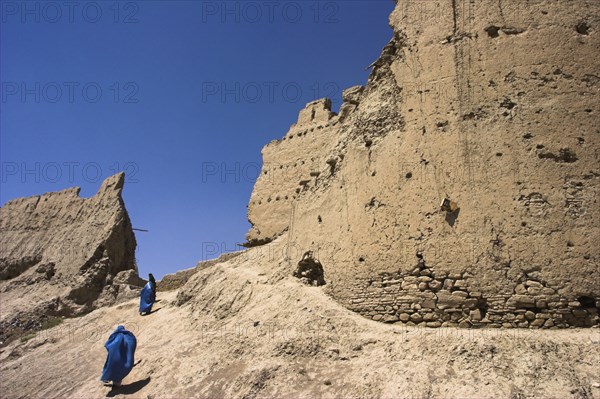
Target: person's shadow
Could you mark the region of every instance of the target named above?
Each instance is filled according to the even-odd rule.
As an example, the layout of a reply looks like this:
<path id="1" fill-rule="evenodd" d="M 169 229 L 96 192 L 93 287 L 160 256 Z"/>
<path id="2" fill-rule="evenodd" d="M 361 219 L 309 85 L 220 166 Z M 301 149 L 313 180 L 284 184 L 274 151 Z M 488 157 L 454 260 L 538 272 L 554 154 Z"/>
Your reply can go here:
<path id="1" fill-rule="evenodd" d="M 142 314 L 142 316 L 145 316 L 156 313 L 157 312 L 163 308 L 157 308 L 155 309 L 154 309 L 151 311 L 147 313 Z"/>
<path id="2" fill-rule="evenodd" d="M 140 380 L 129 384 L 117 386 L 113 386 L 111 390 L 107 393 L 106 397 L 113 397 L 117 395 L 130 395 L 135 393 L 139 391 L 143 388 L 150 383 L 151 377 L 147 377 L 146 379 Z"/>

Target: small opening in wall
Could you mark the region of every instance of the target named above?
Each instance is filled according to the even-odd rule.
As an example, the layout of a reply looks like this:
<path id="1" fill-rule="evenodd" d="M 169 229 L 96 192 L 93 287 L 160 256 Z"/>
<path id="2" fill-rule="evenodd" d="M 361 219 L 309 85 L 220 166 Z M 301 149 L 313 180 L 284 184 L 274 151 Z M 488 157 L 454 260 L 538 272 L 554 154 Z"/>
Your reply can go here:
<path id="1" fill-rule="evenodd" d="M 578 33 L 582 35 L 588 35 L 589 33 L 590 28 L 588 24 L 585 22 L 581 22 L 577 24 L 575 28 L 577 32 Z"/>
<path id="2" fill-rule="evenodd" d="M 309 251 L 304 254 L 304 255 L 300 261 L 299 261 L 297 269 L 293 272 L 293 276 L 298 278 L 304 283 L 308 285 L 317 286 L 321 286 L 326 284 L 324 277 L 324 269 L 322 265 L 319 260 L 313 257 L 313 253 Z"/>
<path id="3" fill-rule="evenodd" d="M 500 28 L 496 26 L 489 26 L 484 29 L 490 38 L 495 38 L 499 37 L 499 34 Z"/>
<path id="4" fill-rule="evenodd" d="M 481 297 L 478 302 L 477 306 L 480 311 L 481 317 L 484 318 L 486 317 L 489 307 L 486 298 Z"/>
<path id="5" fill-rule="evenodd" d="M 596 306 L 596 299 L 590 296 L 581 296 L 577 298 L 583 308 L 595 308 Z"/>
<path id="6" fill-rule="evenodd" d="M 359 257 L 358 261 L 362 263 L 363 262 L 365 261 L 364 257 Z"/>

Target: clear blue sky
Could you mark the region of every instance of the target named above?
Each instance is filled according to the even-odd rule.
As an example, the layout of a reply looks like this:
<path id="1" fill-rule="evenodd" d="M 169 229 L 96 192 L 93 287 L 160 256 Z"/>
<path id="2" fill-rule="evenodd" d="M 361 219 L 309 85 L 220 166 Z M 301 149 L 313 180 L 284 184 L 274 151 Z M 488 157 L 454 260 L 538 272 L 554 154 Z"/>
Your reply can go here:
<path id="1" fill-rule="evenodd" d="M 331 97 L 339 109 L 342 89 L 367 82 L 367 66 L 376 59 L 392 35 L 387 19 L 394 6 L 393 0 L 343 1 L 80 1 L 70 2 L 2 1 L 1 50 L 0 152 L 2 165 L 1 201 L 79 186 L 83 197 L 93 196 L 103 179 L 122 169 L 129 173 L 123 196 L 134 226 L 150 232 L 136 234 L 138 243 L 137 258 L 141 274 L 152 272 L 157 276 L 194 266 L 199 260 L 216 257 L 218 253 L 235 250 L 249 228 L 246 208 L 261 161 L 260 150 L 265 144 L 284 135 L 305 103 L 321 97 Z"/>

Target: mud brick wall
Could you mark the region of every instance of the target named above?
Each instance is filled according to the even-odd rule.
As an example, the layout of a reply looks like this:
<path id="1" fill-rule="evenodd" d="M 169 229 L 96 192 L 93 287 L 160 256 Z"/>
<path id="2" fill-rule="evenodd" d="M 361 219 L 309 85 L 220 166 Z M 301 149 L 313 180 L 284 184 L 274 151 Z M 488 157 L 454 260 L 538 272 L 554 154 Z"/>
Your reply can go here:
<path id="1" fill-rule="evenodd" d="M 289 243 L 299 249 L 289 265 L 293 271 L 304 252 L 311 250 L 323 266 L 327 293 L 348 307 L 374 320 L 420 324 L 504 327 L 560 327 L 598 325 L 598 299 L 600 295 L 600 105 L 600 1 L 555 1 L 437 0 L 426 2 L 398 0 L 390 19 L 391 39 L 373 64 L 366 84 L 343 91 L 343 104 L 336 115 L 327 99 L 309 103 L 286 135 L 263 148 L 264 166 L 249 203 L 249 245 L 260 245 L 287 231 Z M 443 198 L 457 202 L 459 209 L 451 215 L 439 209 Z"/>

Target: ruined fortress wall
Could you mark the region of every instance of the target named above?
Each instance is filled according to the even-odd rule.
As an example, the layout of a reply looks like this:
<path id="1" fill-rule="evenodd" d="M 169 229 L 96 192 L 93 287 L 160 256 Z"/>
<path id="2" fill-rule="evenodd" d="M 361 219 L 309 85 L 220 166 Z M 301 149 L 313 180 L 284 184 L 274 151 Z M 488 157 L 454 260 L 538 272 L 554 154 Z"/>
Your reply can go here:
<path id="1" fill-rule="evenodd" d="M 31 257 L 43 263 L 54 262 L 58 267 L 57 272 L 67 275 L 78 273 L 81 267 L 92 259 L 102 244 L 107 247 L 113 274 L 134 267 L 134 253 L 136 244 L 121 196 L 124 179 L 122 173 L 106 180 L 96 195 L 88 199 L 79 197 L 79 187 L 42 195 L 11 200 L 1 208 L 0 228 L 2 232 L 2 279 L 13 278 L 25 271 L 13 269 L 20 259 Z M 120 240 L 127 234 L 126 240 Z"/>
<path id="2" fill-rule="evenodd" d="M 191 278 L 194 275 L 200 271 L 228 261 L 244 253 L 244 251 L 238 251 L 236 252 L 224 253 L 217 258 L 205 261 L 198 262 L 196 266 L 192 268 L 181 270 L 173 274 L 164 275 L 161 280 L 157 282 L 157 291 L 172 291 L 180 288 L 186 284 Z"/>
<path id="3" fill-rule="evenodd" d="M 350 308 L 374 320 L 441 326 L 546 327 L 589 326 L 597 323 L 600 294 L 600 206 L 600 131 L 598 127 L 600 96 L 600 3 L 593 1 L 531 2 L 474 0 L 434 1 L 436 7 L 417 11 L 400 0 L 390 18 L 395 35 L 376 64 L 365 88 L 346 95 L 340 115 L 331 117 L 321 130 L 321 142 L 312 147 L 300 146 L 301 140 L 272 143 L 262 151 L 266 169 L 271 162 L 286 163 L 318 159 L 317 174 L 294 196 L 294 186 L 307 179 L 304 173 L 266 182 L 262 176 L 256 183 L 248 215 L 254 226 L 248 237 L 258 242 L 289 230 L 290 245 L 312 251 L 324 266 L 329 294 Z M 456 201 L 460 209 L 452 215 L 440 210 L 439 205 L 444 196 Z M 287 202 L 268 202 L 259 209 L 253 200 L 278 196 L 286 186 Z"/>
<path id="4" fill-rule="evenodd" d="M 280 140 L 274 141 L 264 147 L 262 153 L 265 161 L 256 185 L 261 189 L 254 190 L 250 202 L 248 217 L 251 223 L 256 220 L 259 224 L 253 226 L 247 237 L 249 245 L 260 244 L 273 239 L 282 233 L 288 227 L 294 202 L 299 197 L 300 193 L 308 188 L 309 183 L 319 179 L 321 165 L 327 160 L 321 159 L 322 155 L 328 153 L 327 149 L 335 142 L 337 118 L 331 111 L 331 101 L 321 100 L 309 104 L 300 113 L 297 123 L 292 125 L 288 133 Z"/>
<path id="5" fill-rule="evenodd" d="M 13 332 L 33 330 L 46 315 L 72 316 L 88 311 L 102 304 L 110 303 L 120 296 L 136 291 L 128 286 L 140 285 L 142 281 L 138 278 L 135 260 L 136 241 L 132 226 L 121 196 L 124 183 L 124 174 L 120 173 L 105 180 L 96 195 L 88 199 L 79 197 L 79 188 L 68 189 L 63 191 L 9 201 L 0 210 L 0 298 L 2 302 L 2 312 L 0 322 L 0 337 L 4 342 Z"/>

